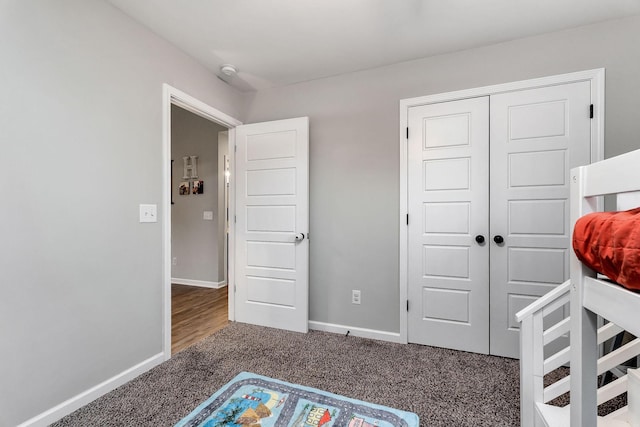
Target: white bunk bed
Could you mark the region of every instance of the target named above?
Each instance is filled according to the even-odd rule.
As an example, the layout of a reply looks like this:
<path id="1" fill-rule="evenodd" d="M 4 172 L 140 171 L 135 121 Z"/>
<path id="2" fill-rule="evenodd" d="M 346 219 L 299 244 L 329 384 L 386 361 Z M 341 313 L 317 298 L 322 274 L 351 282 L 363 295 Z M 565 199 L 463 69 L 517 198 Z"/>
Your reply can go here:
<path id="1" fill-rule="evenodd" d="M 625 330 L 635 336 L 640 336 L 640 293 L 632 292 L 617 284 L 597 278 L 596 273 L 580 262 L 571 250 L 570 279 L 516 315 L 521 324 L 521 426 L 526 427 L 569 427 L 640 426 L 640 407 L 637 413 L 626 406 L 604 417 L 597 417 L 597 406 L 628 391 L 628 375 L 619 372 L 616 380 L 599 388 L 597 376 L 613 369 L 622 363 L 640 355 L 640 338 L 634 339 L 612 352 L 602 355 L 601 344 Z M 571 197 L 570 208 L 572 225 L 581 217 L 595 211 L 603 204 L 600 196 L 616 194 L 618 211 L 640 206 L 640 149 L 626 154 L 572 170 L 570 175 Z M 544 376 L 569 363 L 570 375 L 544 387 Z M 548 345 L 570 332 L 570 346 L 559 350 Z M 570 404 L 564 407 L 549 405 L 551 401 L 570 390 Z M 565 310 L 570 305 L 571 318 L 556 315 L 559 310 Z M 553 313 L 562 320 L 552 325 L 548 325 Z M 631 395 L 629 400 L 635 402 Z"/>

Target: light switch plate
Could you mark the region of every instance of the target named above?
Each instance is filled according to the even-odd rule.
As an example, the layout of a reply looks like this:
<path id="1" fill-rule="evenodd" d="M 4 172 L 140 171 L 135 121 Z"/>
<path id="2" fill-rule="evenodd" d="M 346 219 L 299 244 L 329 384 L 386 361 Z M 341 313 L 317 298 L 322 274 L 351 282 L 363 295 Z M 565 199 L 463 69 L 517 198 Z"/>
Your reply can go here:
<path id="1" fill-rule="evenodd" d="M 157 205 L 153 204 L 139 204 L 139 221 L 142 223 L 150 223 L 157 222 Z"/>
<path id="2" fill-rule="evenodd" d="M 213 220 L 213 212 L 211 211 L 204 211 L 203 214 L 203 219 L 206 220 Z"/>

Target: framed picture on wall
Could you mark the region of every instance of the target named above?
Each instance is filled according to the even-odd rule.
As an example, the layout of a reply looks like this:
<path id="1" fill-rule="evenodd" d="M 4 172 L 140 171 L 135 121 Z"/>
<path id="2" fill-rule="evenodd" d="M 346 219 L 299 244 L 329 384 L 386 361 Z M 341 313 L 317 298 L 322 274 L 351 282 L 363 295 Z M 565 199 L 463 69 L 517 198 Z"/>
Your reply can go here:
<path id="1" fill-rule="evenodd" d="M 189 195 L 190 193 L 190 182 L 188 181 L 184 181 L 180 183 L 179 190 L 179 194 L 182 195 Z"/>
<path id="2" fill-rule="evenodd" d="M 193 194 L 203 194 L 203 189 L 204 184 L 202 180 L 195 180 L 194 182 L 193 180 L 192 193 Z"/>

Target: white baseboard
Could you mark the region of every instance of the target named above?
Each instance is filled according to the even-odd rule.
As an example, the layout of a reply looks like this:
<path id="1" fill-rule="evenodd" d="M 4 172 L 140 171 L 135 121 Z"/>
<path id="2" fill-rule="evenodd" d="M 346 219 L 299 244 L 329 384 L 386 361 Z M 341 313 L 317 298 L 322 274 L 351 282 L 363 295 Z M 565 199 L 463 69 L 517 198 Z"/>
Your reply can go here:
<path id="1" fill-rule="evenodd" d="M 373 339 L 397 343 L 403 343 L 399 333 L 394 333 L 363 328 L 346 326 L 314 321 L 309 321 L 308 323 L 309 329 L 341 334 L 345 335 L 348 331 L 350 335 L 365 338 Z"/>
<path id="2" fill-rule="evenodd" d="M 177 278 L 171 278 L 171 284 L 185 285 L 210 288 L 219 289 L 224 287 L 227 285 L 226 281 L 215 282 L 209 281 L 205 281 L 189 279 Z"/>
<path id="3" fill-rule="evenodd" d="M 47 426 L 107 393 L 122 385 L 158 365 L 164 361 L 164 353 L 159 353 L 89 389 L 34 417 L 20 424 L 16 427 L 34 427 Z"/>

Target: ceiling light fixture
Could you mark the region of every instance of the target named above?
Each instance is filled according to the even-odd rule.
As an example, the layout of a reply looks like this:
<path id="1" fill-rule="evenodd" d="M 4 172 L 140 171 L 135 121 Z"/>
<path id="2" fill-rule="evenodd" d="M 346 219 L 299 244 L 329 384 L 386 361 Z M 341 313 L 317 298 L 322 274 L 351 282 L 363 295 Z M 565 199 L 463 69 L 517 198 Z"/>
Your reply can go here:
<path id="1" fill-rule="evenodd" d="M 237 71 L 236 67 L 230 64 L 223 64 L 220 68 L 220 72 L 226 76 L 230 76 L 228 77 L 234 76 L 237 72 Z"/>

